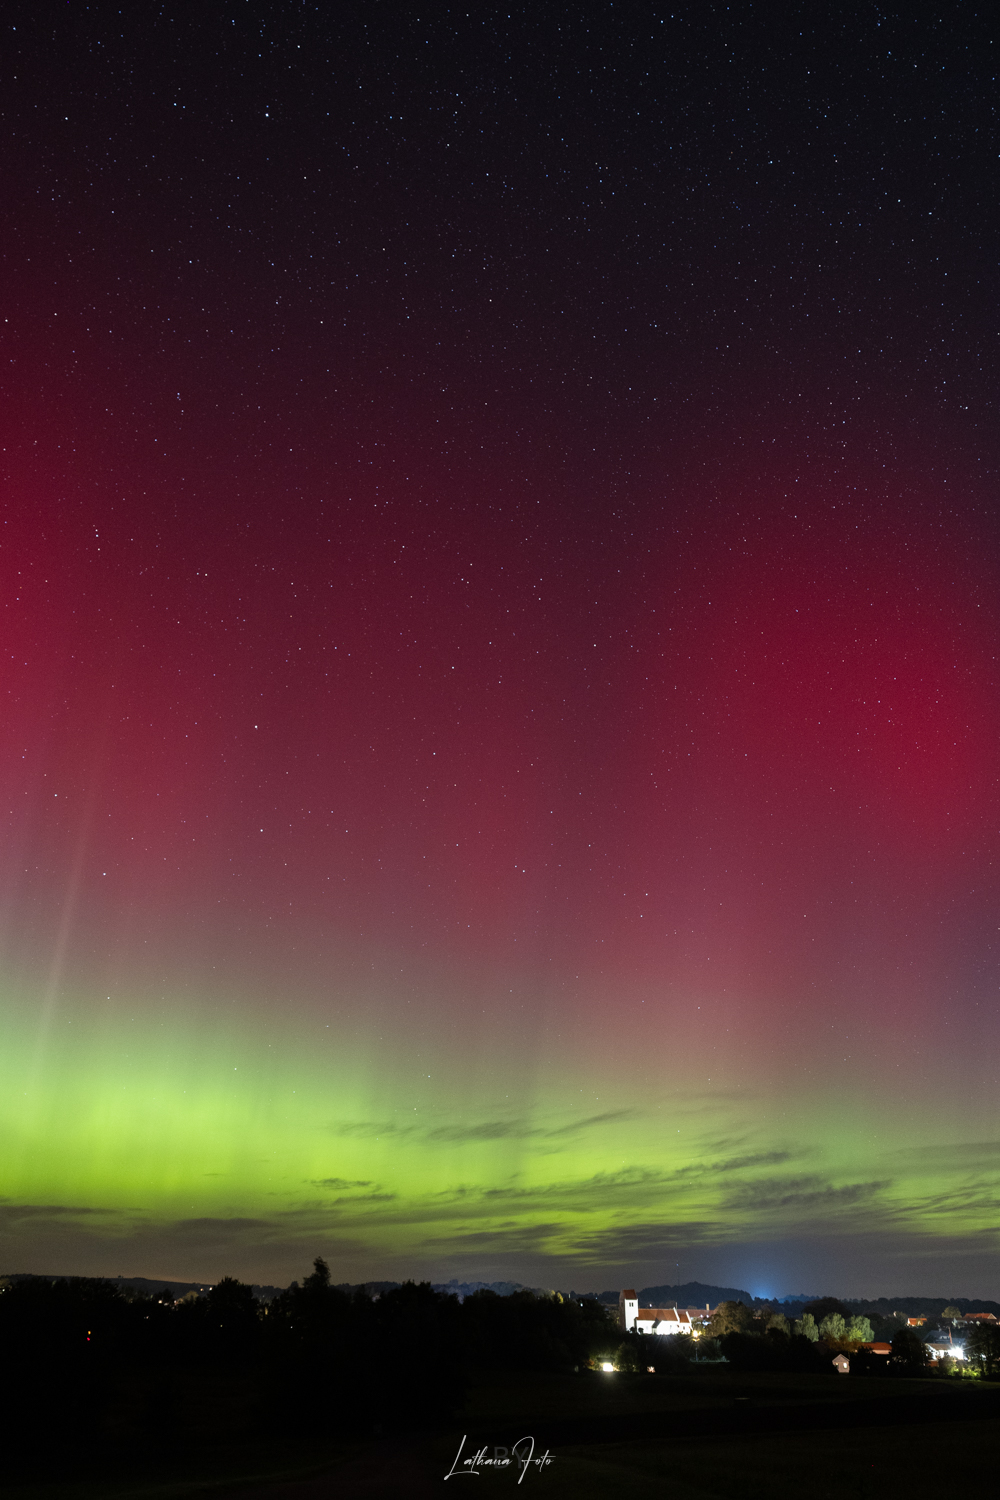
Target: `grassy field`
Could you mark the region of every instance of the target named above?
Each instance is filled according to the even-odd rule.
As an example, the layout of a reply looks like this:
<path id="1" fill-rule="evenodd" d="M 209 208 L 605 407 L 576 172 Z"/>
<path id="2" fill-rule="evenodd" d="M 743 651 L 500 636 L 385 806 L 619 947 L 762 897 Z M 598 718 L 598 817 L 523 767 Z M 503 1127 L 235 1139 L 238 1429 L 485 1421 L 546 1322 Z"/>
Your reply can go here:
<path id="1" fill-rule="evenodd" d="M 949 1494 L 970 1486 L 992 1487 L 1000 1435 L 1000 1387 L 968 1381 L 908 1380 L 831 1376 L 740 1375 L 721 1365 L 672 1376 L 494 1374 L 472 1381 L 463 1416 L 434 1432 L 370 1431 L 337 1445 L 285 1446 L 276 1434 L 244 1432 L 238 1442 L 194 1446 L 181 1455 L 166 1423 L 162 1443 L 128 1471 L 74 1484 L 32 1483 L 4 1486 L 8 1500 L 179 1500 L 212 1495 L 237 1500 L 346 1500 L 353 1496 L 417 1497 L 440 1493 L 464 1436 L 463 1458 L 485 1448 L 487 1457 L 532 1437 L 536 1459 L 548 1450 L 553 1461 L 543 1467 L 482 1466 L 480 1479 L 461 1478 L 458 1494 L 531 1493 L 562 1497 L 669 1495 L 677 1500 L 845 1500 L 911 1495 L 929 1485 Z M 213 1402 L 207 1389 L 193 1390 L 193 1404 L 208 1420 Z"/>
<path id="2" fill-rule="evenodd" d="M 590 1378 L 579 1390 L 566 1378 L 528 1377 L 518 1390 L 509 1380 L 482 1381 L 468 1403 L 470 1442 L 487 1442 L 487 1428 L 511 1431 L 519 1425 L 556 1456 L 550 1468 L 525 1474 L 521 1489 L 530 1482 L 552 1496 L 672 1496 L 679 1500 L 765 1500 L 908 1496 L 939 1480 L 948 1494 L 969 1483 L 993 1487 L 1000 1436 L 1000 1389 L 966 1382 L 906 1381 L 830 1376 L 743 1375 L 719 1368 L 680 1377 Z"/>

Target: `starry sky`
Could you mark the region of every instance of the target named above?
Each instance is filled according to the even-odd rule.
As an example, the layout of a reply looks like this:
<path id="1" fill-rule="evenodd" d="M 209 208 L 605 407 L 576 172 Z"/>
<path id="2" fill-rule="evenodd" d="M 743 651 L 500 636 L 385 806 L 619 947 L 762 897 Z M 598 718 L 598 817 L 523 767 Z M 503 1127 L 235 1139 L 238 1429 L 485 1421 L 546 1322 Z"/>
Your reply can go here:
<path id="1" fill-rule="evenodd" d="M 453 1277 L 593 1288 L 702 1279 L 781 1293 L 998 1295 L 1000 884 L 1000 549 L 997 400 L 997 131 L 994 39 L 978 8 L 718 4 L 483 7 L 109 4 L 6 6 L 0 64 L 3 181 L 0 532 L 0 1270 L 287 1282 L 323 1253 L 339 1279 Z"/>

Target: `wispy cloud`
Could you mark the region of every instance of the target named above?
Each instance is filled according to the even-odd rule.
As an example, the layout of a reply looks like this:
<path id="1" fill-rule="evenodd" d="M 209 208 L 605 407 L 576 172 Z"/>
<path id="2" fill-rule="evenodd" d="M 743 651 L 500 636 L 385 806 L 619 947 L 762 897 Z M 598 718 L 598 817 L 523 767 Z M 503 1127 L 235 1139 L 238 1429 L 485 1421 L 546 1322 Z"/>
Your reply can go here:
<path id="1" fill-rule="evenodd" d="M 723 1160 L 693 1163 L 688 1166 L 677 1169 L 673 1176 L 678 1179 L 712 1175 L 717 1176 L 744 1172 L 767 1166 L 781 1165 L 796 1158 L 796 1154 L 786 1150 L 774 1150 L 765 1152 L 752 1153 Z"/>
<path id="2" fill-rule="evenodd" d="M 369 1139 L 377 1139 L 389 1136 L 407 1136 L 415 1133 L 416 1127 L 391 1121 L 372 1121 L 350 1121 L 338 1122 L 330 1127 L 333 1134 L 346 1138 Z"/>
<path id="3" fill-rule="evenodd" d="M 728 1238 L 725 1226 L 718 1220 L 695 1220 L 682 1223 L 655 1221 L 620 1224 L 590 1231 L 572 1233 L 566 1237 L 566 1252 L 595 1265 L 633 1264 L 638 1261 L 656 1261 L 675 1248 L 688 1248 L 701 1244 L 717 1243 Z"/>
<path id="4" fill-rule="evenodd" d="M 557 1126 L 549 1126 L 522 1119 L 484 1122 L 470 1125 L 459 1123 L 431 1128 L 424 1136 L 429 1141 L 452 1142 L 458 1143 L 485 1140 L 514 1139 L 553 1141 L 573 1137 L 592 1129 L 618 1124 L 638 1118 L 639 1112 L 631 1109 L 623 1109 L 580 1118 Z"/>
<path id="5" fill-rule="evenodd" d="M 11 1250 L 35 1243 L 46 1258 L 69 1244 L 124 1266 L 118 1252 L 165 1264 L 210 1266 L 216 1274 L 252 1259 L 294 1255 L 362 1253 L 374 1265 L 399 1252 L 428 1260 L 470 1255 L 512 1265 L 519 1254 L 532 1259 L 566 1256 L 592 1267 L 656 1263 L 675 1250 L 758 1239 L 875 1238 L 914 1249 L 956 1241 L 958 1224 L 977 1255 L 998 1240 L 997 1144 L 987 1141 L 895 1154 L 867 1179 L 857 1170 L 849 1181 L 820 1167 L 820 1153 L 783 1144 L 760 1150 L 745 1133 L 723 1133 L 691 1144 L 696 1155 L 675 1165 L 632 1164 L 580 1174 L 539 1170 L 546 1146 L 623 1126 L 623 1132 L 638 1112 L 618 1110 L 566 1119 L 522 1115 L 469 1122 L 436 1120 L 388 1127 L 380 1120 L 348 1122 L 339 1128 L 428 1146 L 511 1140 L 538 1144 L 539 1151 L 522 1171 L 516 1154 L 505 1182 L 473 1170 L 440 1190 L 421 1192 L 402 1177 L 385 1182 L 336 1174 L 302 1183 L 297 1199 L 280 1190 L 217 1214 L 154 1222 L 141 1212 L 91 1204 L 0 1202 L 0 1231 Z M 926 1183 L 917 1185 L 906 1168 L 918 1159 L 933 1164 Z M 675 1162 L 676 1136 L 666 1139 Z"/>
<path id="6" fill-rule="evenodd" d="M 399 1195 L 393 1192 L 375 1190 L 361 1193 L 354 1192 L 331 1199 L 322 1200 L 314 1204 L 304 1206 L 326 1211 L 345 1205 L 355 1208 L 368 1204 L 384 1204 L 398 1201 Z"/>
<path id="7" fill-rule="evenodd" d="M 640 1118 L 640 1111 L 633 1109 L 621 1109 L 597 1114 L 541 1132 L 548 1138 L 554 1138 L 600 1127 L 632 1121 Z"/>
<path id="8" fill-rule="evenodd" d="M 333 1190 L 343 1191 L 356 1188 L 369 1188 L 375 1186 L 371 1180 L 350 1180 L 336 1177 L 329 1178 L 312 1181 L 312 1186 L 327 1188 Z"/>
<path id="9" fill-rule="evenodd" d="M 509 1254 L 537 1253 L 554 1241 L 560 1241 L 566 1232 L 564 1226 L 556 1223 L 526 1225 L 514 1219 L 481 1229 L 466 1230 L 447 1236 L 433 1235 L 423 1238 L 418 1246 L 425 1254 L 445 1250 L 449 1253 L 474 1252 L 480 1255 L 499 1252 Z"/>
<path id="10" fill-rule="evenodd" d="M 276 1226 L 272 1220 L 244 1217 L 211 1217 L 210 1216 L 172 1221 L 171 1227 L 175 1233 L 200 1235 L 206 1233 L 214 1234 L 219 1232 L 232 1233 L 253 1230 L 271 1230 Z"/>
<path id="11" fill-rule="evenodd" d="M 985 1215 L 995 1220 L 1000 1210 L 1000 1192 L 996 1179 L 966 1178 L 934 1193 L 926 1193 L 907 1200 L 911 1215 L 926 1220 L 943 1218 L 951 1222 L 961 1222 L 971 1225 L 977 1219 Z"/>
<path id="12" fill-rule="evenodd" d="M 122 1211 L 118 1209 L 88 1206 L 55 1204 L 35 1204 L 13 1203 L 8 1200 L 0 1200 L 0 1227 L 10 1227 L 22 1222 L 29 1221 L 69 1219 L 86 1219 L 96 1217 L 108 1219 L 122 1216 Z"/>
<path id="13" fill-rule="evenodd" d="M 494 1121 L 471 1125 L 460 1124 L 436 1127 L 431 1129 L 425 1133 L 425 1139 L 437 1142 L 489 1141 L 493 1140 L 525 1138 L 535 1133 L 521 1121 Z"/>
<path id="14" fill-rule="evenodd" d="M 478 1121 L 455 1120 L 440 1124 L 378 1120 L 341 1121 L 329 1127 L 334 1135 L 347 1139 L 376 1139 L 389 1138 L 441 1145 L 513 1140 L 559 1143 L 595 1129 L 603 1129 L 630 1122 L 642 1117 L 637 1109 L 620 1109 L 558 1122 L 533 1119 L 522 1116 Z"/>
<path id="15" fill-rule="evenodd" d="M 724 1204 L 724 1210 L 736 1213 L 770 1214 L 779 1213 L 795 1216 L 821 1214 L 826 1215 L 868 1204 L 879 1198 L 891 1184 L 889 1180 L 874 1181 L 837 1185 L 818 1175 L 811 1175 L 806 1177 L 758 1179 L 750 1183 L 742 1183 L 728 1190 Z"/>
<path id="16" fill-rule="evenodd" d="M 906 1147 L 894 1151 L 888 1159 L 899 1163 L 902 1168 L 911 1167 L 924 1175 L 930 1168 L 942 1171 L 980 1171 L 991 1166 L 1000 1169 L 1000 1141 L 981 1141 L 936 1146 Z"/>

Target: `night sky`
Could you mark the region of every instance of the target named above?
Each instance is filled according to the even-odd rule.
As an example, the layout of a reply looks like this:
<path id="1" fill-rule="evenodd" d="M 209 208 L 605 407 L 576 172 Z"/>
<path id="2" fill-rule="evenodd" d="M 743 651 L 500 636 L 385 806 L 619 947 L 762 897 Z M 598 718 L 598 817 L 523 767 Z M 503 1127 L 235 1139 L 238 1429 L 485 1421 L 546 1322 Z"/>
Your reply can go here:
<path id="1" fill-rule="evenodd" d="M 1000 1039 L 1000 569 L 997 276 L 1000 147 L 993 38 L 978 7 L 764 5 L 433 7 L 381 4 L 114 4 L 5 6 L 2 36 L 0 531 L 0 1270 L 287 1282 L 324 1254 L 338 1280 L 417 1276 L 598 1288 L 703 1279 L 768 1293 L 999 1295 L 997 1080 Z"/>

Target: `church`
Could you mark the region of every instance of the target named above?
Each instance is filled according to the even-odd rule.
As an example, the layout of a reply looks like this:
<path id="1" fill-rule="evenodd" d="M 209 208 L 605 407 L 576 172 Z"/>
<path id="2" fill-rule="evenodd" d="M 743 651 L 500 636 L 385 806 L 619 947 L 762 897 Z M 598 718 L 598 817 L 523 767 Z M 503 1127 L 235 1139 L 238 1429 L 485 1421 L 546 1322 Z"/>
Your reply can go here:
<path id="1" fill-rule="evenodd" d="M 619 1294 L 619 1323 L 623 1330 L 662 1335 L 692 1334 L 692 1321 L 688 1310 L 675 1308 L 639 1308 L 635 1289 L 624 1289 Z"/>

